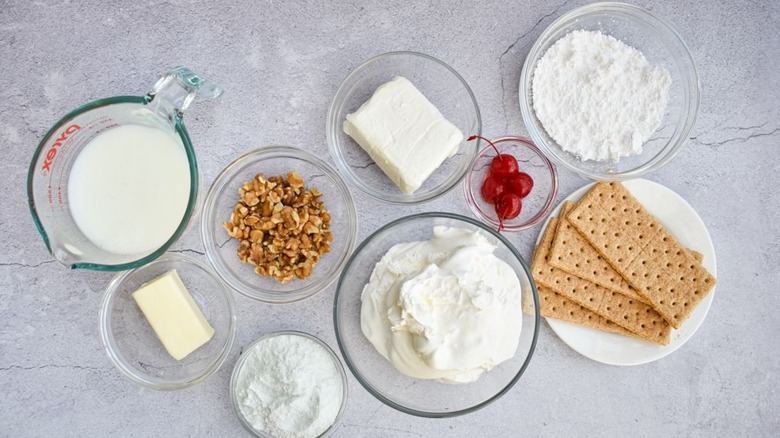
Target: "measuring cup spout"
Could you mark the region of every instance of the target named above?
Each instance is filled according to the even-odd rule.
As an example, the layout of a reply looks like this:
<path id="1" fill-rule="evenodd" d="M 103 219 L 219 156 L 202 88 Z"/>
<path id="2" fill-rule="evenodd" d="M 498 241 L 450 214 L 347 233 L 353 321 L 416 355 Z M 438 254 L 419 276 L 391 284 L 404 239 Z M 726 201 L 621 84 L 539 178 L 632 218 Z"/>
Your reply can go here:
<path id="1" fill-rule="evenodd" d="M 184 113 L 196 96 L 208 99 L 216 99 L 223 93 L 223 89 L 197 75 L 186 67 L 180 66 L 172 69 L 165 75 L 159 79 L 147 96 L 150 101 L 149 108 L 172 123 L 176 120 L 182 118 Z"/>
<path id="2" fill-rule="evenodd" d="M 70 269 L 75 269 L 80 261 L 80 257 L 62 248 L 54 248 L 52 253 L 55 259 L 61 264 Z"/>
<path id="3" fill-rule="evenodd" d="M 83 254 L 81 250 L 72 244 L 59 241 L 56 236 L 47 235 L 45 240 L 50 252 L 56 261 L 69 269 L 76 269 L 83 260 Z"/>

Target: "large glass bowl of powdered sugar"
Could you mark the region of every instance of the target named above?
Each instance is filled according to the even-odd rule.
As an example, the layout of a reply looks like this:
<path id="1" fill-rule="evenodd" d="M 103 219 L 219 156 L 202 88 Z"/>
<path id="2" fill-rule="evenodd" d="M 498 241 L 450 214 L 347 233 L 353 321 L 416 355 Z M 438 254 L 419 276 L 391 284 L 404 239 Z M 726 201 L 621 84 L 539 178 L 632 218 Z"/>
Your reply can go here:
<path id="1" fill-rule="evenodd" d="M 519 380 L 529 363 L 536 344 L 539 322 L 537 291 L 527 264 L 508 240 L 481 222 L 463 216 L 447 213 L 423 213 L 402 218 L 385 225 L 365 240 L 354 253 L 340 276 L 334 304 L 334 323 L 337 340 L 346 364 L 358 381 L 374 396 L 389 406 L 406 413 L 426 417 L 449 417 L 473 412 L 500 398 Z"/>
<path id="2" fill-rule="evenodd" d="M 520 106 L 524 122 L 533 141 L 555 162 L 591 180 L 621 180 L 639 177 L 659 169 L 678 154 L 689 138 L 698 113 L 700 96 L 698 75 L 690 52 L 678 33 L 668 24 L 642 8 L 620 3 L 595 3 L 578 8 L 560 17 L 541 34 L 526 58 L 519 85 Z"/>

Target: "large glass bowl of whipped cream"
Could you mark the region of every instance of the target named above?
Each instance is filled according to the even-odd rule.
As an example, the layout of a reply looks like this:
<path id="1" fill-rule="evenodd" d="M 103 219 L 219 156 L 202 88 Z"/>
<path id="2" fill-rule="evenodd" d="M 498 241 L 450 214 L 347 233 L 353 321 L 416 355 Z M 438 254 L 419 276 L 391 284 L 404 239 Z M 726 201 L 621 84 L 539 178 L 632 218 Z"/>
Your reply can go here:
<path id="1" fill-rule="evenodd" d="M 451 417 L 476 411 L 501 397 L 519 380 L 529 363 L 536 344 L 539 326 L 538 299 L 537 291 L 527 263 L 508 240 L 484 224 L 461 215 L 434 212 L 412 215 L 394 221 L 377 230 L 360 245 L 347 263 L 339 279 L 334 304 L 334 323 L 338 344 L 347 365 L 358 381 L 374 396 L 387 405 L 408 414 L 425 417 Z"/>

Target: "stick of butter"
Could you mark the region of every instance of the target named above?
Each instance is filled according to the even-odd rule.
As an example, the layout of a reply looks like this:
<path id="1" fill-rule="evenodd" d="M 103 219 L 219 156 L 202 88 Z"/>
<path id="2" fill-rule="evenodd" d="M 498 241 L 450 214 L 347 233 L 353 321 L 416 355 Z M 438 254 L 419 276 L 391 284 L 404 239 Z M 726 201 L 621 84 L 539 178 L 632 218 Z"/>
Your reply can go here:
<path id="1" fill-rule="evenodd" d="M 209 341 L 214 334 L 214 330 L 206 319 L 202 312 L 182 282 L 176 270 L 170 270 L 161 276 L 141 286 L 132 296 L 169 354 L 177 360 L 181 360 L 195 350 Z"/>
<path id="2" fill-rule="evenodd" d="M 463 139 L 463 134 L 456 126 L 443 117 L 437 108 L 406 78 L 397 77 L 377 88 L 371 98 L 367 101 L 355 112 L 347 115 L 343 127 L 344 132 L 351 137 L 363 148 L 386 175 L 406 194 L 410 194 L 417 190 L 445 159 L 454 155 Z"/>

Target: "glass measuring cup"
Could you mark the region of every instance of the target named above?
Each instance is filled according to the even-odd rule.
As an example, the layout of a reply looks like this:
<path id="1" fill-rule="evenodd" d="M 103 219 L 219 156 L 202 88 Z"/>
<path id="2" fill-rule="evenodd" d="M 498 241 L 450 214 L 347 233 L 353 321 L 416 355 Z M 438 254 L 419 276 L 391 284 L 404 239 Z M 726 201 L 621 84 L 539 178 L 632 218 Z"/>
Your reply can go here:
<path id="1" fill-rule="evenodd" d="M 68 267 L 110 271 L 131 269 L 149 262 L 166 251 L 181 234 L 191 217 L 196 203 L 198 187 L 198 168 L 192 144 L 182 120 L 183 114 L 195 97 L 217 98 L 223 92 L 220 88 L 196 75 L 185 67 L 176 67 L 160 78 L 146 96 L 120 96 L 97 100 L 78 107 L 59 120 L 46 134 L 35 152 L 30 165 L 27 182 L 28 202 L 33 219 L 47 247 L 56 260 Z M 165 243 L 153 251 L 133 254 L 120 254 L 108 251 L 94 244 L 75 223 L 70 206 L 68 187 L 69 177 L 79 153 L 97 136 L 113 128 L 127 125 L 139 125 L 165 131 L 175 137 L 185 152 L 188 162 L 190 183 L 189 196 L 184 214 L 177 228 Z"/>

